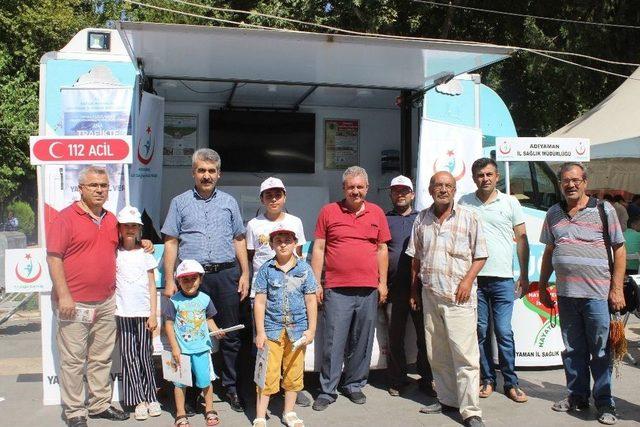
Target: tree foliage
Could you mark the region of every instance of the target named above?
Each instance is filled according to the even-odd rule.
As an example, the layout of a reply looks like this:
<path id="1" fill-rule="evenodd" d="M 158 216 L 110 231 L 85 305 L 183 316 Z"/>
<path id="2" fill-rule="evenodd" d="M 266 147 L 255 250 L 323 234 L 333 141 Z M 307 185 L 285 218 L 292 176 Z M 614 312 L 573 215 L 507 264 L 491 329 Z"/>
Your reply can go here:
<path id="1" fill-rule="evenodd" d="M 38 130 L 38 112 L 39 64 L 41 56 L 46 52 L 62 48 L 79 29 L 97 23 L 99 16 L 90 2 L 79 0 L 28 0 L 0 2 L 0 207 L 14 196 L 21 185 L 26 182 L 33 182 L 34 170 L 29 164 L 28 139 L 30 135 L 36 135 Z"/>

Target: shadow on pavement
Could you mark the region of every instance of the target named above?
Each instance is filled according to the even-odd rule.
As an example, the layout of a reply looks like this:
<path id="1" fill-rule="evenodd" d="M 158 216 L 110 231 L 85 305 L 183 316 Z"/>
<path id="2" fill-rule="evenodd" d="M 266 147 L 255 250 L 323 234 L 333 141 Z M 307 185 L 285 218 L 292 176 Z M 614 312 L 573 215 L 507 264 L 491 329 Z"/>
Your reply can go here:
<path id="1" fill-rule="evenodd" d="M 33 321 L 28 323 L 16 324 L 0 327 L 0 336 L 4 335 L 9 336 L 19 335 L 20 334 L 37 332 L 41 330 L 41 326 L 39 320 L 37 321 Z"/>

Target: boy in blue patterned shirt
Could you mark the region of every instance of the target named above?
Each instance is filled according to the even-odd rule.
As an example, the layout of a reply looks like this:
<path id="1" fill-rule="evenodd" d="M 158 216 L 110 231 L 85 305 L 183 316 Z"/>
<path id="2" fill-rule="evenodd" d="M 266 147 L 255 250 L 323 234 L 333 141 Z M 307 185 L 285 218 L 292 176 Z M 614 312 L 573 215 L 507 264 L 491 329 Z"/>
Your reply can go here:
<path id="1" fill-rule="evenodd" d="M 165 319 L 165 328 L 170 345 L 174 364 L 180 365 L 180 355 L 189 355 L 192 371 L 195 381 L 194 386 L 203 390 L 205 401 L 205 418 L 207 426 L 216 426 L 220 421 L 217 413 L 213 408 L 213 393 L 211 381 L 210 362 L 210 353 L 212 346 L 209 331 L 213 332 L 216 339 L 224 336 L 212 318 L 217 312 L 210 298 L 204 293 L 198 291 L 204 272 L 203 268 L 196 260 L 184 260 L 177 268 L 175 277 L 179 285 L 179 291 L 170 298 L 170 302 L 163 308 L 163 315 Z M 176 410 L 175 426 L 190 426 L 185 409 L 185 385 L 176 383 L 174 391 Z"/>
<path id="2" fill-rule="evenodd" d="M 267 369 L 265 387 L 257 390 L 257 401 L 256 418 L 253 423 L 254 427 L 266 427 L 266 412 L 271 394 L 278 393 L 280 386 L 280 379 L 282 375 L 282 387 L 285 391 L 283 422 L 290 427 L 304 427 L 303 421 L 293 412 L 297 392 L 303 389 L 304 359 L 304 347 L 313 341 L 315 335 L 317 312 L 317 304 L 315 295 L 316 283 L 312 270 L 308 264 L 294 256 L 297 241 L 295 231 L 282 227 L 271 232 L 269 236 L 271 246 L 276 255 L 273 259 L 264 263 L 258 272 L 254 283 L 255 289 L 254 315 L 256 330 L 256 347 L 262 350 L 266 344 L 268 350 Z M 301 345 L 295 348 L 293 344 L 300 339 Z"/>

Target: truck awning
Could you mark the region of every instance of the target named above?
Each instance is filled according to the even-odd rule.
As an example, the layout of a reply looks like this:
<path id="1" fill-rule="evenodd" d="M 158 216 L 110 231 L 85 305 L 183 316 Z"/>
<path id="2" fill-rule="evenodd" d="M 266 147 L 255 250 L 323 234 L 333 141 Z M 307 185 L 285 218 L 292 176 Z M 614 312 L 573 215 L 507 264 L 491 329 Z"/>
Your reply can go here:
<path id="1" fill-rule="evenodd" d="M 237 95 L 259 103 L 260 91 L 265 93 L 264 98 L 273 98 L 283 85 L 289 86 L 282 95 L 296 101 L 311 88 L 345 88 L 360 89 L 356 96 L 373 98 L 380 90 L 396 92 L 403 89 L 418 90 L 447 75 L 456 75 L 473 71 L 506 58 L 513 52 L 513 48 L 479 43 L 438 40 L 414 40 L 282 31 L 134 22 L 119 22 L 117 28 L 126 44 L 133 61 L 141 66 L 145 75 L 157 82 L 165 82 L 165 88 L 180 102 L 180 96 L 188 96 L 188 100 L 218 101 L 214 95 L 235 83 L 243 83 L 242 92 Z M 273 85 L 265 90 L 264 84 Z M 219 97 L 224 100 L 228 92 Z"/>

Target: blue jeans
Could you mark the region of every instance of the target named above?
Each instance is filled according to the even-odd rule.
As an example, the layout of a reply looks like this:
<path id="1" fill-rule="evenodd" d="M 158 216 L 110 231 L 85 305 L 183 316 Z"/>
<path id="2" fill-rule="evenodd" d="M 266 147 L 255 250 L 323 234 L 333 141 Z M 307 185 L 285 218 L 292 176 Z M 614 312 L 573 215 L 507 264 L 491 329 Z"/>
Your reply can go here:
<path id="1" fill-rule="evenodd" d="M 610 349 L 608 344 L 610 321 L 608 302 L 604 300 L 566 297 L 559 296 L 558 299 L 561 333 L 566 350 L 562 354 L 569 396 L 574 401 L 588 401 L 590 394 L 590 373 L 594 380 L 593 395 L 596 407 L 615 406 L 611 394 L 611 364 Z"/>
<path id="2" fill-rule="evenodd" d="M 515 373 L 515 351 L 514 338 L 511 323 L 515 293 L 514 281 L 510 278 L 479 276 L 477 293 L 478 297 L 478 319 L 477 330 L 480 354 L 481 383 L 491 383 L 495 388 L 496 380 L 496 374 L 493 362 L 492 345 L 489 333 L 490 312 L 493 318 L 493 325 L 498 347 L 499 367 L 504 379 L 504 387 L 505 391 L 518 385 L 518 379 Z"/>

